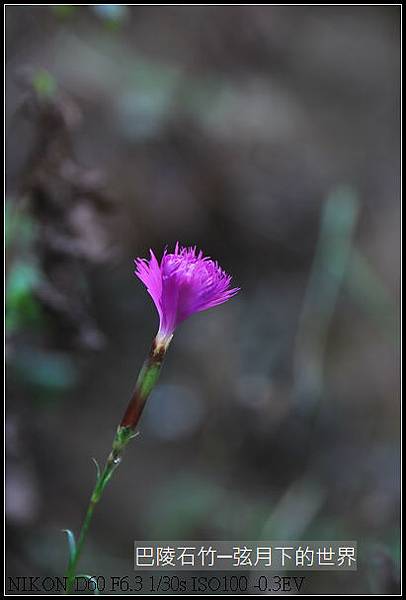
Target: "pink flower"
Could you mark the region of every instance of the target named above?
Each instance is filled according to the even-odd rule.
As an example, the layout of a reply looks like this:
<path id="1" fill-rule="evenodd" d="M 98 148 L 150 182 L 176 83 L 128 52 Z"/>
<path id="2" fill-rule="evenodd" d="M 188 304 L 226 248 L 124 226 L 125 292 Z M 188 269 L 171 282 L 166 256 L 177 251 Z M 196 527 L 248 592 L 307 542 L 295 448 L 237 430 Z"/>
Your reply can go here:
<path id="1" fill-rule="evenodd" d="M 165 251 L 159 264 L 152 250 L 150 250 L 150 259 L 135 259 L 136 268 L 135 273 L 146 287 L 154 302 L 160 317 L 160 325 L 157 338 L 165 342 L 170 340 L 177 325 L 194 313 L 199 312 L 223 303 L 228 300 L 238 292 L 240 288 L 230 288 L 231 277 L 222 270 L 217 263 L 208 257 L 204 257 L 202 251 L 197 253 L 196 248 L 181 247 L 177 242 L 173 254 Z"/>

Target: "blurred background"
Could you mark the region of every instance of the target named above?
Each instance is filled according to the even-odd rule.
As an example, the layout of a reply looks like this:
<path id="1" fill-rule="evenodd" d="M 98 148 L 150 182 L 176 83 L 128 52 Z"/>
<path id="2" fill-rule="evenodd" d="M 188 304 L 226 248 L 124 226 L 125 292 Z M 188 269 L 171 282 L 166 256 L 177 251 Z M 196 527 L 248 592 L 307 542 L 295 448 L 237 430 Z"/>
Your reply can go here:
<path id="1" fill-rule="evenodd" d="M 154 307 L 142 284 L 133 275 L 133 258 L 180 243 L 198 246 L 219 262 L 243 291 L 229 303 L 189 319 L 177 330 L 158 386 L 147 405 L 137 437 L 99 505 L 81 562 L 81 571 L 106 576 L 131 574 L 133 540 L 358 540 L 361 565 L 356 573 L 313 573 L 307 580 L 305 593 L 398 593 L 399 580 L 399 320 L 400 264 L 399 131 L 399 6 L 234 6 L 8 5 L 6 11 L 7 55 L 6 341 L 7 353 L 7 575 L 63 575 L 67 559 L 67 543 L 61 528 L 78 530 L 95 477 L 92 456 L 103 462 L 158 324 Z"/>

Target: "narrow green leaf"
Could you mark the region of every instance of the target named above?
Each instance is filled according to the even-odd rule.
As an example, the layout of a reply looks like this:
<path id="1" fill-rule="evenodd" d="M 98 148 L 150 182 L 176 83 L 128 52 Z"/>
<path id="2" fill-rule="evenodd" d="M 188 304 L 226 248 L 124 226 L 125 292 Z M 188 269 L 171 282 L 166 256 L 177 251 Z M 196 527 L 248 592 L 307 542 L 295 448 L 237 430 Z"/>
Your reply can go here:
<path id="1" fill-rule="evenodd" d="M 101 473 L 101 470 L 98 461 L 93 457 L 92 456 L 92 461 L 93 461 L 96 467 L 97 481 L 99 481 Z"/>
<path id="2" fill-rule="evenodd" d="M 69 566 L 70 566 L 76 554 L 76 544 L 75 537 L 72 531 L 68 529 L 61 530 L 67 534 L 67 535 L 69 550 Z"/>

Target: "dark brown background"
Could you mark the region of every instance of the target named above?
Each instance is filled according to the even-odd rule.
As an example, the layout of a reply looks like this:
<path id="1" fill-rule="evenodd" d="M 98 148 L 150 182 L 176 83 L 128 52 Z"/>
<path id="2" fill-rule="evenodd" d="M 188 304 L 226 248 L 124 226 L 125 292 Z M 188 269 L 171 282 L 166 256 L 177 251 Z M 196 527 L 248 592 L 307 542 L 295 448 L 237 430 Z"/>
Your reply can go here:
<path id="1" fill-rule="evenodd" d="M 242 293 L 225 305 L 189 319 L 176 333 L 159 384 L 144 413 L 140 433 L 98 507 L 80 570 L 107 576 L 131 573 L 133 539 L 353 539 L 359 542 L 361 562 L 357 573 L 311 575 L 306 593 L 384 593 L 397 591 L 399 542 L 399 161 L 399 7 L 280 7 L 276 6 L 136 7 L 6 7 L 7 42 L 7 423 L 8 479 L 7 489 L 8 571 L 10 575 L 62 575 L 68 550 L 61 528 L 78 529 L 95 474 L 92 457 L 103 460 L 157 326 L 155 310 L 142 285 L 132 276 L 132 259 L 176 243 L 198 245 L 231 273 Z"/>

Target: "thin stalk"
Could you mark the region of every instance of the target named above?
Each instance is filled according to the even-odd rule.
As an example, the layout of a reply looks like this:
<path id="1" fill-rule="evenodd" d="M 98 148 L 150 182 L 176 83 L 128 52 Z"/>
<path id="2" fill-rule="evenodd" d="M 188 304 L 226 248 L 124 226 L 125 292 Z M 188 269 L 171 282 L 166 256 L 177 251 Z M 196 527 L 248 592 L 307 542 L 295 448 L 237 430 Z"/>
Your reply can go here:
<path id="1" fill-rule="evenodd" d="M 87 510 L 86 515 L 83 522 L 80 533 L 79 538 L 74 555 L 68 566 L 65 577 L 67 582 L 66 585 L 66 594 L 71 594 L 73 591 L 74 584 L 76 577 L 76 568 L 81 555 L 82 550 L 83 546 L 91 521 L 96 503 L 95 501 L 90 500 Z"/>
<path id="2" fill-rule="evenodd" d="M 117 430 L 110 453 L 103 469 L 98 475 L 81 528 L 77 544 L 70 558 L 66 572 L 66 594 L 72 594 L 77 573 L 77 567 L 91 522 L 95 508 L 114 472 L 121 462 L 126 445 L 135 435 L 135 431 L 147 399 L 158 380 L 163 360 L 170 342 L 170 338 L 163 341 L 155 339 L 149 354 L 142 367 L 136 383 L 135 389 L 122 420 Z"/>

